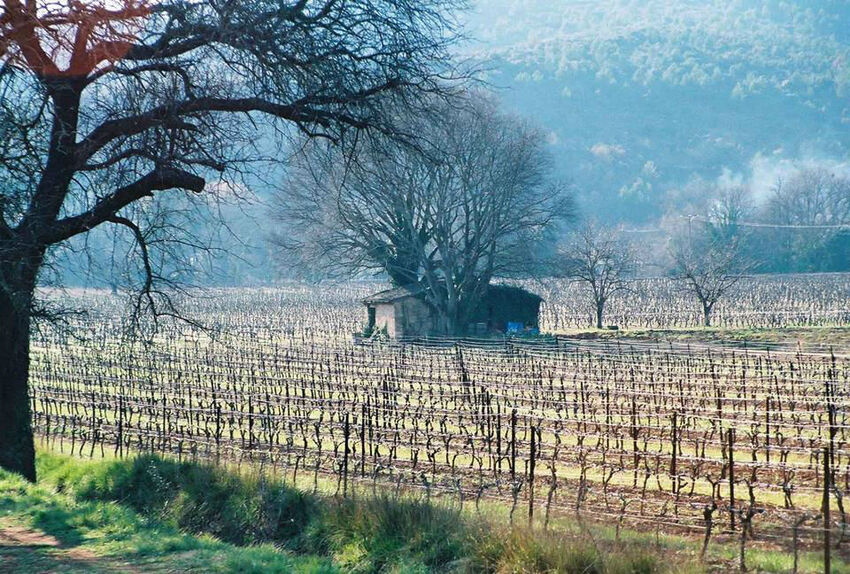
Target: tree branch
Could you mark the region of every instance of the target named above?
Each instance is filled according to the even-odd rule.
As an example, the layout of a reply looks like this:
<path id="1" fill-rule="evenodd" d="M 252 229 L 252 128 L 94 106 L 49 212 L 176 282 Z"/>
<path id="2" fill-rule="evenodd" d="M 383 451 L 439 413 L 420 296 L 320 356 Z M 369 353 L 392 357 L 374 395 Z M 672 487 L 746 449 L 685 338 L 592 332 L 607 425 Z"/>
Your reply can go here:
<path id="1" fill-rule="evenodd" d="M 143 286 L 139 293 L 136 304 L 137 310 L 141 307 L 141 300 L 143 297 L 147 299 L 151 307 L 156 306 L 152 296 L 152 289 L 154 278 L 153 268 L 151 264 L 146 240 L 142 231 L 134 222 L 127 218 L 115 215 L 107 218 L 106 221 L 129 228 L 130 229 L 139 248 L 141 254 L 145 277 Z"/>
<path id="2" fill-rule="evenodd" d="M 78 165 L 84 163 L 101 148 L 116 138 L 137 135 L 154 127 L 166 124 L 182 116 L 199 113 L 218 112 L 241 113 L 259 112 L 301 124 L 316 124 L 329 127 L 333 122 L 340 122 L 354 128 L 369 128 L 368 122 L 343 113 L 332 112 L 312 107 L 315 104 L 322 104 L 330 102 L 328 98 L 313 97 L 303 98 L 291 104 L 278 104 L 262 98 L 226 98 L 204 97 L 185 100 L 179 103 L 171 103 L 159 106 L 145 113 L 107 121 L 96 128 L 78 144 L 76 158 Z M 389 90 L 395 84 L 388 82 L 384 85 L 351 96 L 346 100 L 355 101 L 383 89 Z"/>
<path id="3" fill-rule="evenodd" d="M 47 228 L 40 236 L 40 240 L 46 245 L 54 244 L 90 230 L 114 217 L 124 207 L 144 197 L 152 195 L 154 191 L 173 189 L 182 189 L 200 193 L 206 184 L 203 178 L 183 170 L 172 168 L 158 168 L 135 182 L 119 189 L 102 199 L 86 212 L 59 220 Z"/>

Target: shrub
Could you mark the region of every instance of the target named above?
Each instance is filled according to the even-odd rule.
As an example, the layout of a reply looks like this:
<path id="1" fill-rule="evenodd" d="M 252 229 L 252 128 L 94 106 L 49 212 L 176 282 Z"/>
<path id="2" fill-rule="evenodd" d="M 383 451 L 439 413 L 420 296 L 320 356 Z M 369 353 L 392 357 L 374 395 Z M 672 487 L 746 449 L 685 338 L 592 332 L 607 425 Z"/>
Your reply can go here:
<path id="1" fill-rule="evenodd" d="M 579 538 L 520 528 L 500 528 L 482 517 L 473 522 L 455 510 L 420 499 L 381 497 L 340 500 L 313 496 L 262 478 L 242 476 L 210 465 L 175 461 L 148 454 L 120 461 L 83 462 L 67 457 L 39 455 L 41 479 L 84 500 L 115 501 L 148 516 L 171 522 L 188 533 L 206 533 L 236 545 L 269 542 L 298 552 L 332 556 L 346 573 L 404 572 L 410 574 L 432 572 L 631 574 L 649 574 L 662 569 L 654 555 L 623 552 L 621 546 L 603 554 L 592 542 Z"/>
<path id="2" fill-rule="evenodd" d="M 155 455 L 142 455 L 132 459 L 88 464 L 46 464 L 45 474 L 60 490 L 69 489 L 78 497 L 88 500 L 111 500 L 129 506 L 140 513 L 175 522 L 180 528 L 193 533 L 208 533 L 228 542 L 243 544 L 270 541 L 293 547 L 300 547 L 300 538 L 317 511 L 317 501 L 308 495 L 282 485 L 259 479 L 240 476 L 209 465 L 168 460 Z"/>
<path id="3" fill-rule="evenodd" d="M 382 496 L 359 501 L 342 501 L 331 506 L 324 514 L 322 535 L 327 546 L 342 561 L 344 566 L 358 572 L 376 572 L 401 568 L 407 573 L 421 569 L 428 571 L 445 569 L 465 554 L 464 522 L 457 512 L 419 500 L 403 500 Z"/>

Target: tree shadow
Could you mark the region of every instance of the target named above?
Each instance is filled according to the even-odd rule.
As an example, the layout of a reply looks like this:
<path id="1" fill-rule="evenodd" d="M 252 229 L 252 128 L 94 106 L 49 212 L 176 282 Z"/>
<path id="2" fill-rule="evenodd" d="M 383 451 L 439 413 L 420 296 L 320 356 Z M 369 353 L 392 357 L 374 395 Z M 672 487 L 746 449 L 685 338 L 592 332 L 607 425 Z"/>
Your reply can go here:
<path id="1" fill-rule="evenodd" d="M 71 547 L 80 545 L 85 540 L 79 530 L 79 524 L 74 524 L 75 514 L 64 508 L 58 503 L 36 493 L 28 493 L 12 497 L 0 497 L 0 511 L 19 513 L 24 513 L 30 516 L 32 520 L 32 526 L 57 539 L 62 547 Z"/>
<path id="2" fill-rule="evenodd" d="M 83 549 L 72 546 L 66 546 L 57 538 L 35 529 L 0 525 L 0 573 L 7 572 L 113 572 L 118 569 L 101 564 L 101 559 Z"/>

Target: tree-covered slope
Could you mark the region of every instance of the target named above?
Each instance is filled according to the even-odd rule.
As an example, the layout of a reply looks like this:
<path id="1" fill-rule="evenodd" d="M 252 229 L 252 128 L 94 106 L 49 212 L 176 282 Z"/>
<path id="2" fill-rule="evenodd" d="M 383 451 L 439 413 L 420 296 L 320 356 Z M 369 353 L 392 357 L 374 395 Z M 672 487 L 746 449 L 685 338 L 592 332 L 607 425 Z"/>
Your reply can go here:
<path id="1" fill-rule="evenodd" d="M 751 178 L 754 164 L 825 160 L 840 163 L 848 159 L 850 122 L 850 6 L 845 2 L 764 1 L 564 0 L 481 0 L 469 18 L 470 34 L 478 40 L 468 47 L 474 57 L 488 61 L 490 83 L 501 87 L 501 94 L 509 108 L 535 119 L 548 130 L 560 172 L 578 185 L 587 211 L 640 221 L 658 214 L 666 191 L 696 176 L 711 179 L 724 176 Z"/>

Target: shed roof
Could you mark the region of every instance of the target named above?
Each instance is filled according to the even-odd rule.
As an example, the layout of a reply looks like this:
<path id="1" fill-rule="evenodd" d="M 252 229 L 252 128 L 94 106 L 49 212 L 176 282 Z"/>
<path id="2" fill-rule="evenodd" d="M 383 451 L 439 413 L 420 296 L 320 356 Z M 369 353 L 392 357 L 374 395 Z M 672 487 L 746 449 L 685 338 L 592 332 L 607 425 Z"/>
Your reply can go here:
<path id="1" fill-rule="evenodd" d="M 363 299 L 362 302 L 367 305 L 372 304 L 391 303 L 398 300 L 410 297 L 421 295 L 424 291 L 424 287 L 416 285 L 417 286 L 407 286 L 392 288 L 378 292 Z"/>
<path id="2" fill-rule="evenodd" d="M 392 288 L 378 292 L 363 299 L 362 302 L 367 305 L 391 303 L 409 297 L 413 297 L 421 295 L 425 290 L 424 286 L 418 285 Z M 542 297 L 520 287 L 502 284 L 492 284 L 489 288 L 491 295 L 499 294 L 506 295 L 513 297 L 521 297 L 542 301 Z"/>
<path id="3" fill-rule="evenodd" d="M 488 289 L 490 295 L 502 295 L 510 297 L 521 297 L 530 300 L 543 301 L 543 298 L 539 295 L 521 287 L 504 284 L 491 284 Z"/>

